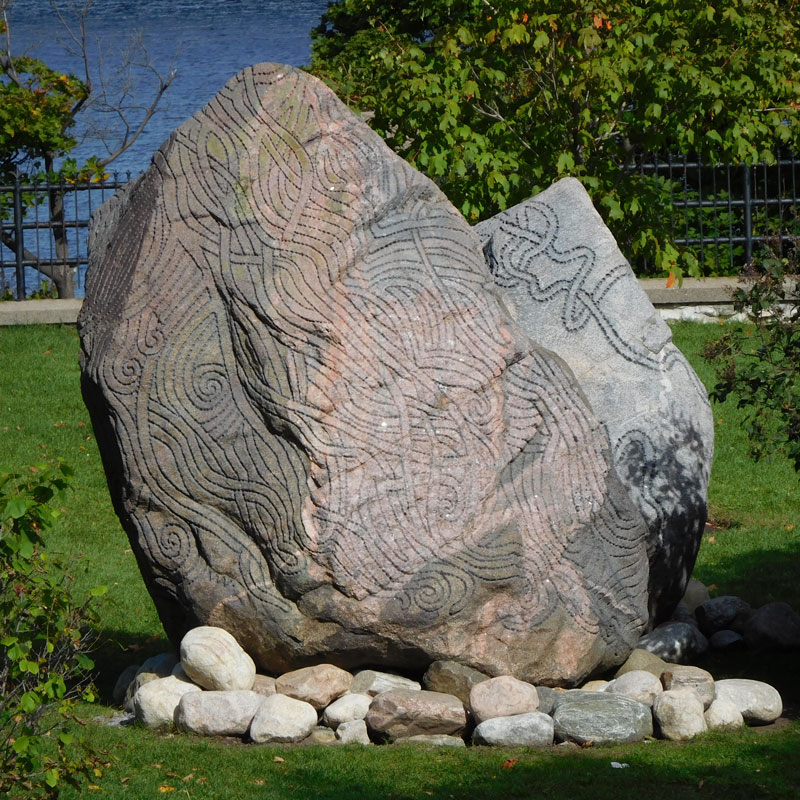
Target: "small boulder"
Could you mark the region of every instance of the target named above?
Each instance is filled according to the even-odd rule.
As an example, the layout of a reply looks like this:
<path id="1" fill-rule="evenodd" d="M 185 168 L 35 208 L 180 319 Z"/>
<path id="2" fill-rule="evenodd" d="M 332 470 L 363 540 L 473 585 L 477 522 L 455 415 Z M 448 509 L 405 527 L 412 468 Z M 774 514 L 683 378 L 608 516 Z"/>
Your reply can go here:
<path id="1" fill-rule="evenodd" d="M 462 702 L 453 695 L 421 690 L 395 689 L 376 695 L 365 718 L 369 729 L 379 735 L 394 739 L 420 734 L 461 734 L 466 726 L 466 713 Z"/>
<path id="2" fill-rule="evenodd" d="M 786 602 L 771 602 L 752 612 L 743 624 L 742 633 L 745 643 L 749 648 L 757 650 L 786 651 L 800 649 L 800 614 L 796 613 Z"/>
<path id="3" fill-rule="evenodd" d="M 140 665 L 128 665 L 120 674 L 116 682 L 112 692 L 112 700 L 115 705 L 124 705 L 127 691 L 137 674 Z"/>
<path id="4" fill-rule="evenodd" d="M 704 709 L 708 709 L 715 697 L 715 685 L 713 677 L 709 672 L 696 666 L 680 665 L 673 665 L 661 675 L 661 683 L 666 691 L 684 688 L 690 688 L 696 691 L 704 705 Z"/>
<path id="5" fill-rule="evenodd" d="M 157 678 L 146 683 L 139 688 L 133 698 L 133 708 L 136 720 L 148 728 L 157 728 L 172 727 L 176 708 L 183 695 L 194 692 L 201 693 L 201 688 L 193 683 L 189 683 L 174 676 L 170 675 L 163 678 Z"/>
<path id="6" fill-rule="evenodd" d="M 550 687 L 538 686 L 536 688 L 539 704 L 538 711 L 547 714 L 551 714 L 555 704 L 556 700 L 563 690 L 556 690 Z"/>
<path id="7" fill-rule="evenodd" d="M 711 648 L 718 651 L 731 652 L 737 652 L 746 649 L 746 645 L 743 637 L 740 633 L 728 629 L 724 629 L 716 632 L 709 637 L 709 644 Z"/>
<path id="8" fill-rule="evenodd" d="M 423 684 L 425 689 L 454 695 L 460 699 L 465 705 L 469 703 L 470 692 L 473 686 L 486 680 L 490 677 L 477 670 L 454 661 L 446 661 L 440 660 L 432 663 L 423 677 Z"/>
<path id="9" fill-rule="evenodd" d="M 737 618 L 748 615 L 751 610 L 750 605 L 740 598 L 735 596 L 720 596 L 711 599 L 700 605 L 695 610 L 695 615 L 702 631 L 708 636 L 717 631 L 730 628 Z"/>
<path id="10" fill-rule="evenodd" d="M 679 622 L 668 622 L 658 627 L 640 639 L 637 647 L 648 651 L 671 663 L 685 663 L 705 653 L 708 649 L 708 641 L 698 628 L 687 623 Z"/>
<path id="11" fill-rule="evenodd" d="M 254 743 L 288 743 L 301 741 L 310 735 L 317 725 L 317 712 L 309 703 L 280 694 L 275 694 L 263 699 L 250 724 L 249 735 Z"/>
<path id="12" fill-rule="evenodd" d="M 270 696 L 276 693 L 276 682 L 275 678 L 261 674 L 256 674 L 253 682 L 252 691 L 265 697 Z"/>
<path id="13" fill-rule="evenodd" d="M 554 721 L 549 715 L 536 711 L 511 716 L 490 718 L 480 723 L 473 732 L 472 739 L 473 744 L 480 745 L 511 747 L 525 746 L 530 747 L 546 747 L 553 744 L 554 736 Z"/>
<path id="14" fill-rule="evenodd" d="M 662 658 L 644 649 L 637 648 L 633 650 L 628 658 L 618 669 L 614 676 L 615 678 L 632 671 L 639 670 L 644 670 L 649 672 L 659 678 L 668 665 Z"/>
<path id="15" fill-rule="evenodd" d="M 691 578 L 688 583 L 681 602 L 693 613 L 698 606 L 708 601 L 710 597 L 707 587 L 699 580 Z"/>
<path id="16" fill-rule="evenodd" d="M 396 745 L 420 745 L 430 747 L 465 747 L 465 741 L 462 737 L 440 734 L 418 734 L 411 736 L 398 739 L 392 743 Z"/>
<path id="17" fill-rule="evenodd" d="M 775 688 L 764 682 L 747 679 L 724 679 L 716 682 L 716 699 L 727 699 L 733 702 L 741 713 L 746 724 L 751 725 L 761 725 L 773 723 L 781 714 L 783 709 L 780 695 Z"/>
<path id="18" fill-rule="evenodd" d="M 253 685 L 256 672 L 254 662 L 241 647 L 233 636 L 224 629 L 210 626 L 201 626 L 188 631 L 181 641 L 180 650 L 180 661 L 185 671 L 194 682 L 206 689 L 219 691 L 226 690 L 250 690 Z"/>
<path id="19" fill-rule="evenodd" d="M 636 670 L 625 673 L 612 681 L 602 690 L 608 693 L 628 697 L 651 707 L 655 697 L 663 691 L 661 681 L 651 673 L 645 670 Z"/>
<path id="20" fill-rule="evenodd" d="M 589 681 L 579 688 L 583 691 L 604 691 L 610 682 L 606 680 L 598 679 Z"/>
<path id="21" fill-rule="evenodd" d="M 246 690 L 231 690 L 227 691 L 210 691 L 184 694 L 181 698 L 175 710 L 174 721 L 177 729 L 204 736 L 242 736 L 246 733 L 257 710 L 265 698 L 255 692 Z"/>
<path id="22" fill-rule="evenodd" d="M 133 697 L 142 685 L 154 680 L 170 676 L 175 665 L 179 663 L 178 656 L 173 652 L 164 652 L 148 658 L 138 669 L 132 681 L 128 684 L 123 705 L 124 710 L 133 711 Z"/>
<path id="23" fill-rule="evenodd" d="M 728 698 L 721 697 L 715 699 L 707 709 L 704 714 L 706 724 L 709 730 L 735 730 L 744 726 L 744 719 L 736 704 Z"/>
<path id="24" fill-rule="evenodd" d="M 421 690 L 421 683 L 393 673 L 389 673 L 373 670 L 363 670 L 356 673 L 349 691 L 353 693 L 361 693 L 373 696 L 394 689 L 405 689 L 415 691 Z"/>
<path id="25" fill-rule="evenodd" d="M 486 680 L 473 686 L 470 692 L 469 704 L 473 717 L 477 723 L 496 717 L 504 717 L 536 711 L 539 707 L 539 700 L 536 687 L 529 683 L 517 679 L 509 675 L 505 675 Z"/>
<path id="26" fill-rule="evenodd" d="M 554 728 L 556 739 L 570 741 L 580 744 L 591 742 L 595 744 L 623 743 L 640 741 L 653 733 L 651 707 L 626 697 L 602 692 L 586 692 L 574 690 L 560 695 L 553 711 Z"/>
<path id="27" fill-rule="evenodd" d="M 333 729 L 323 726 L 315 726 L 307 737 L 303 740 L 303 744 L 326 745 L 338 744 L 339 742 Z"/>
<path id="28" fill-rule="evenodd" d="M 342 722 L 336 729 L 335 735 L 337 740 L 344 744 L 356 744 L 367 745 L 371 744 L 368 733 L 367 726 L 363 719 L 355 719 L 350 721 Z"/>
<path id="29" fill-rule="evenodd" d="M 653 714 L 657 735 L 665 739 L 676 741 L 685 741 L 707 730 L 707 725 L 705 720 L 703 703 L 698 694 L 691 688 L 665 690 L 653 700 Z"/>
<path id="30" fill-rule="evenodd" d="M 358 720 L 364 720 L 373 698 L 366 694 L 345 694 L 325 708 L 322 718 L 324 724 L 332 728 L 336 728 L 343 723 Z"/>
<path id="31" fill-rule="evenodd" d="M 276 679 L 276 688 L 277 692 L 308 703 L 318 710 L 322 709 L 349 690 L 353 682 L 353 674 L 331 664 L 320 664 L 285 673 Z"/>

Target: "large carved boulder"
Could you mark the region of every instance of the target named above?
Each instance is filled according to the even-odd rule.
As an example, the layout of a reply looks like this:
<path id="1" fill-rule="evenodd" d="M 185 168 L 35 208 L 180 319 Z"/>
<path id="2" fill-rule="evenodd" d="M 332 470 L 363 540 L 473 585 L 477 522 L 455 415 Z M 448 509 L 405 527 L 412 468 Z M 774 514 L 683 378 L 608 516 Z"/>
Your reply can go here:
<path id="1" fill-rule="evenodd" d="M 536 683 L 577 683 L 590 672 L 623 662 L 647 623 L 645 526 L 611 466 L 607 439 L 560 360 L 536 348 L 499 303 L 476 235 L 433 184 L 397 157 L 319 81 L 287 67 L 262 63 L 235 76 L 209 105 L 181 126 L 155 155 L 150 169 L 102 208 L 92 223 L 90 280 L 80 318 L 83 383 L 115 504 L 167 632 L 175 640 L 197 624 L 230 630 L 264 671 L 280 672 L 323 661 L 347 668 L 366 665 L 423 670 L 435 659 L 457 660 L 492 675 L 508 673 Z"/>
<path id="2" fill-rule="evenodd" d="M 668 618 L 681 598 L 692 572 L 707 515 L 707 489 L 713 453 L 713 418 L 705 389 L 672 340 L 670 329 L 654 309 L 580 182 L 566 177 L 542 193 L 476 226 L 487 260 L 503 300 L 523 329 L 541 346 L 550 349 L 566 361 L 594 411 L 608 432 L 616 470 L 648 524 L 649 602 L 651 620 L 656 623 Z"/>

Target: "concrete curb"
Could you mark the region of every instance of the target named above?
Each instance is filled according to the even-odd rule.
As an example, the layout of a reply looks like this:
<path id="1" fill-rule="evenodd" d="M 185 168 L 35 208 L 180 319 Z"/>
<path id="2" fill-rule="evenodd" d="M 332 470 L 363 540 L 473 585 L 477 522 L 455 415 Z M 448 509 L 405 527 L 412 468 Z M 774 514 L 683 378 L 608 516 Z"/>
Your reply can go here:
<path id="1" fill-rule="evenodd" d="M 666 287 L 665 278 L 640 279 L 640 284 L 655 307 L 668 319 L 694 319 L 699 318 L 714 319 L 732 314 L 731 293 L 738 283 L 735 278 L 684 279 L 681 286 Z M 43 300 L 11 301 L 0 302 L 0 326 L 38 324 L 75 323 L 82 303 L 82 299 L 66 300 Z"/>

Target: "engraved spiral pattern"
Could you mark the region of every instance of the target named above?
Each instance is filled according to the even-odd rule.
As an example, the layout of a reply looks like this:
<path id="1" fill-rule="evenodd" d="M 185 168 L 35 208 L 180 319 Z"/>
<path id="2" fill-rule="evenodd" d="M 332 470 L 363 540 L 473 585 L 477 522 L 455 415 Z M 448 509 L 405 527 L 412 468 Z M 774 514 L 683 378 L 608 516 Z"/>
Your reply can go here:
<path id="1" fill-rule="evenodd" d="M 644 625 L 646 567 L 641 524 L 608 464 L 607 440 L 559 363 L 536 348 L 507 317 L 493 292 L 477 239 L 433 184 L 398 159 L 319 82 L 288 67 L 264 64 L 243 71 L 163 145 L 146 176 L 102 209 L 93 226 L 90 280 L 80 322 L 85 397 L 96 423 L 112 490 L 167 629 L 175 637 L 192 621 L 226 624 L 267 670 L 323 656 L 335 662 L 420 666 L 435 657 L 456 658 L 494 673 L 508 671 L 533 679 L 572 681 L 625 655 Z M 574 651 L 556 668 L 547 652 L 560 630 L 568 630 Z"/>

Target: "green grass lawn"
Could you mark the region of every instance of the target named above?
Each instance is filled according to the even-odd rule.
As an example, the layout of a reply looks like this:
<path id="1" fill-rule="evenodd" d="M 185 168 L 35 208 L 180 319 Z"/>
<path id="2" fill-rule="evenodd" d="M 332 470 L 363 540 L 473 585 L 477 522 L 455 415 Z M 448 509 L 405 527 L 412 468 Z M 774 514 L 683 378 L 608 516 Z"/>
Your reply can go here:
<path id="1" fill-rule="evenodd" d="M 88 742 L 112 753 L 116 761 L 92 789 L 84 788 L 80 796 L 145 797 L 175 792 L 175 797 L 206 798 L 421 798 L 514 798 L 519 797 L 618 798 L 621 793 L 648 797 L 795 798 L 800 795 L 800 723 L 796 721 L 767 730 L 752 729 L 732 735 L 709 734 L 684 746 L 665 742 L 575 751 L 562 748 L 540 751 L 475 748 L 458 752 L 404 748 L 282 748 L 247 746 L 180 736 L 161 737 L 144 730 L 87 725 L 84 732 Z M 97 656 L 101 694 L 107 698 L 118 673 L 127 664 L 169 647 L 125 536 L 111 506 L 92 429 L 79 393 L 78 338 L 73 326 L 0 327 L 0 469 L 22 470 L 39 461 L 65 459 L 76 469 L 77 488 L 64 499 L 65 519 L 51 535 L 51 546 L 76 560 L 76 585 L 81 593 L 98 584 L 109 585 L 101 615 L 106 643 Z M 800 481 L 785 458 L 754 464 L 748 459 L 741 414 L 730 401 L 715 407 L 717 443 L 710 491 L 711 525 L 704 538 L 694 574 L 717 594 L 737 594 L 755 606 L 781 599 L 800 609 Z M 793 714 L 800 706 L 798 655 L 716 658 L 707 663 L 715 677 L 746 676 L 774 682 Z M 704 342 L 719 332 L 717 327 L 681 323 L 673 327 L 675 339 L 708 387 L 713 381 L 712 371 L 698 356 Z M 111 711 L 102 706 L 83 709 L 87 717 Z M 612 760 L 631 765 L 623 770 L 610 767 Z"/>

